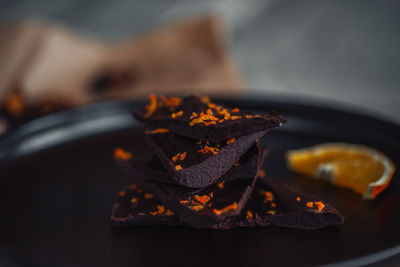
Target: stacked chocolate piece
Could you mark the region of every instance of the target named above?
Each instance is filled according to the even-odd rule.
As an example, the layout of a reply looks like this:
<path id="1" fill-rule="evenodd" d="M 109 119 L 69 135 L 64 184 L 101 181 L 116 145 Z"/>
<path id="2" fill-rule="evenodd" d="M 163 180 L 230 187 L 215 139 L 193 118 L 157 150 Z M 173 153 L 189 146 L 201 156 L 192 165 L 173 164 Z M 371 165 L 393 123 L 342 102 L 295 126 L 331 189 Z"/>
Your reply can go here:
<path id="1" fill-rule="evenodd" d="M 116 148 L 115 156 L 128 176 L 132 179 L 132 184 L 120 192 L 112 212 L 111 219 L 114 226 L 141 225 L 184 225 L 197 228 L 228 229 L 235 227 L 264 226 L 273 225 L 307 229 L 315 229 L 343 222 L 343 217 L 334 209 L 315 196 L 310 196 L 288 187 L 280 182 L 264 178 L 265 174 L 261 167 L 267 150 L 260 147 L 258 141 L 272 128 L 280 126 L 287 121 L 275 112 L 259 115 L 212 103 L 208 97 L 189 96 L 182 99 L 173 97 L 169 98 L 150 95 L 150 104 L 134 113 L 135 117 L 146 125 L 146 139 L 154 154 L 148 162 L 135 161 L 130 153 Z"/>

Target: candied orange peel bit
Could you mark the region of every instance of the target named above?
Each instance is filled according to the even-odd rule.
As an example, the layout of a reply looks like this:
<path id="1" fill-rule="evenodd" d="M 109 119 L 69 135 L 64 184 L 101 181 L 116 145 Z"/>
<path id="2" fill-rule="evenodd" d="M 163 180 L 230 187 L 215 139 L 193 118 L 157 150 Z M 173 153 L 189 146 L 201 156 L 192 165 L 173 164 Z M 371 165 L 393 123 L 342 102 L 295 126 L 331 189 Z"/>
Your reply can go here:
<path id="1" fill-rule="evenodd" d="M 207 195 L 203 195 L 201 196 L 196 194 L 193 196 L 195 200 L 202 204 L 206 204 L 209 200 L 210 201 L 211 198 Z"/>
<path id="2" fill-rule="evenodd" d="M 263 178 L 266 176 L 266 172 L 262 169 L 261 168 L 258 172 L 258 177 Z"/>
<path id="3" fill-rule="evenodd" d="M 165 128 L 157 128 L 159 129 L 155 129 L 150 131 L 146 131 L 145 134 L 156 134 L 165 133 L 169 133 L 170 131 L 169 129 Z"/>
<path id="4" fill-rule="evenodd" d="M 236 139 L 234 138 L 232 138 L 226 141 L 227 146 L 228 145 L 235 142 Z"/>
<path id="5" fill-rule="evenodd" d="M 310 176 L 325 179 L 337 186 L 348 188 L 362 195 L 364 199 L 373 199 L 389 185 L 395 171 L 395 167 L 392 161 L 383 153 L 374 149 L 365 146 L 343 143 L 325 143 L 308 148 L 296 150 L 288 151 L 286 158 L 289 166 L 293 171 Z"/>
<path id="6" fill-rule="evenodd" d="M 206 144 L 202 149 L 198 150 L 199 153 L 207 154 L 206 153 L 218 154 L 218 153 L 220 150 L 220 149 L 216 147 L 212 147 Z"/>
<path id="7" fill-rule="evenodd" d="M 246 219 L 248 220 L 252 220 L 253 218 L 254 217 L 252 212 L 250 211 L 246 211 Z"/>
<path id="8" fill-rule="evenodd" d="M 157 97 L 155 94 L 150 94 L 149 97 L 149 104 L 145 106 L 146 112 L 147 113 L 143 116 L 146 118 L 150 117 L 157 109 L 158 104 Z"/>
<path id="9" fill-rule="evenodd" d="M 124 161 L 131 159 L 132 157 L 132 153 L 124 150 L 125 149 L 120 148 L 116 148 L 114 151 L 114 158 L 117 159 L 122 160 L 126 160 Z"/>
<path id="10" fill-rule="evenodd" d="M 232 210 L 236 210 L 238 207 L 237 203 L 235 202 L 221 209 L 213 209 L 213 213 L 217 215 L 219 215 L 223 213 L 225 213 Z"/>

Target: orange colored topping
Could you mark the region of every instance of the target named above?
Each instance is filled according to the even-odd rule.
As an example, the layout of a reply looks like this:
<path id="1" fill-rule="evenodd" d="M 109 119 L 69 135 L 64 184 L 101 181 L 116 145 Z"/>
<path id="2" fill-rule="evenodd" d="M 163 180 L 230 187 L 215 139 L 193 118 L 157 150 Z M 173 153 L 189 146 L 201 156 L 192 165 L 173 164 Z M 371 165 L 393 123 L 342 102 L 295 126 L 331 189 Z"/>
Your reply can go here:
<path id="1" fill-rule="evenodd" d="M 13 91 L 7 98 L 5 102 L 5 106 L 8 111 L 14 116 L 18 116 L 21 115 L 24 109 L 24 105 L 22 96 L 19 92 L 15 91 Z"/>
<path id="2" fill-rule="evenodd" d="M 237 203 L 235 202 L 233 203 L 232 204 L 225 207 L 219 210 L 217 209 L 213 209 L 214 214 L 219 215 L 226 212 L 233 210 L 236 210 L 238 207 Z"/>
<path id="3" fill-rule="evenodd" d="M 160 95 L 160 98 L 163 103 L 166 107 L 172 108 L 176 108 L 177 106 L 181 104 L 181 99 L 177 97 L 172 97 L 169 99 L 162 95 Z"/>
<path id="4" fill-rule="evenodd" d="M 186 154 L 188 153 L 184 152 L 180 155 L 179 159 L 182 160 L 184 160 L 186 156 Z"/>
<path id="5" fill-rule="evenodd" d="M 137 203 L 138 202 L 138 198 L 131 198 L 130 202 L 133 204 Z"/>
<path id="6" fill-rule="evenodd" d="M 264 203 L 267 202 L 273 201 L 274 200 L 274 196 L 271 192 L 267 191 L 260 190 L 260 194 L 264 195 L 265 197 Z"/>
<path id="7" fill-rule="evenodd" d="M 325 205 L 325 204 L 320 201 L 316 201 L 315 203 L 314 201 L 315 206 L 316 206 L 318 211 L 320 212 L 324 209 Z"/>
<path id="8" fill-rule="evenodd" d="M 143 116 L 146 118 L 150 117 L 156 110 L 158 105 L 157 102 L 157 96 L 153 94 L 150 94 L 149 97 L 149 104 L 145 106 L 146 112 L 147 113 Z"/>
<path id="9" fill-rule="evenodd" d="M 234 138 L 232 138 L 226 141 L 227 146 L 228 145 L 234 142 L 235 142 L 236 139 Z"/>
<path id="10" fill-rule="evenodd" d="M 216 121 L 207 121 L 209 122 L 205 122 L 203 123 L 207 126 L 211 125 L 215 125 L 216 123 Z"/>
<path id="11" fill-rule="evenodd" d="M 145 134 L 154 134 L 165 133 L 169 133 L 170 131 L 169 129 L 163 128 L 157 128 L 159 129 L 155 129 L 150 131 L 146 131 Z"/>
<path id="12" fill-rule="evenodd" d="M 218 120 L 219 123 L 223 123 L 224 119 L 219 119 L 221 120 Z"/>
<path id="13" fill-rule="evenodd" d="M 227 120 L 231 118 L 231 114 L 229 113 L 227 109 L 223 109 L 217 114 L 222 115 L 224 116 L 224 120 Z"/>
<path id="14" fill-rule="evenodd" d="M 298 196 L 296 199 L 297 202 L 300 202 L 301 200 L 302 199 Z"/>
<path id="15" fill-rule="evenodd" d="M 216 108 L 216 104 L 212 103 L 209 103 L 208 106 L 210 108 L 214 108 L 215 109 Z"/>
<path id="16" fill-rule="evenodd" d="M 275 215 L 277 213 L 275 211 L 271 210 L 266 212 L 268 213 L 267 214 L 271 215 Z"/>
<path id="17" fill-rule="evenodd" d="M 192 116 L 191 114 L 190 119 L 192 119 L 199 116 L 198 115 L 196 112 L 192 112 Z"/>
<path id="18" fill-rule="evenodd" d="M 204 195 L 200 196 L 196 194 L 193 196 L 195 200 L 202 204 L 206 204 L 211 199 L 208 195 Z"/>
<path id="19" fill-rule="evenodd" d="M 183 169 L 181 165 L 176 165 L 175 168 L 175 170 L 182 170 Z"/>
<path id="20" fill-rule="evenodd" d="M 175 118 L 183 115 L 183 111 L 179 111 L 175 113 L 173 113 L 171 114 L 171 118 Z"/>
<path id="21" fill-rule="evenodd" d="M 130 190 L 133 191 L 137 188 L 137 185 L 133 184 L 132 183 L 129 187 Z"/>
<path id="22" fill-rule="evenodd" d="M 197 205 L 193 206 L 189 206 L 189 208 L 195 211 L 198 211 L 203 209 L 205 208 L 201 205 Z"/>
<path id="23" fill-rule="evenodd" d="M 210 108 L 206 110 L 206 113 L 210 115 L 213 115 L 213 113 L 211 109 Z"/>
<path id="24" fill-rule="evenodd" d="M 126 191 L 123 190 L 118 193 L 118 194 L 120 197 L 124 197 L 126 195 Z"/>
<path id="25" fill-rule="evenodd" d="M 218 154 L 218 153 L 220 150 L 220 149 L 215 147 L 211 147 L 207 145 L 206 145 L 201 149 L 197 151 L 200 153 L 206 154 L 207 153 Z"/>
<path id="26" fill-rule="evenodd" d="M 154 216 L 155 215 L 159 215 L 164 213 L 165 211 L 165 207 L 161 205 L 157 205 L 157 211 L 153 212 L 150 212 L 148 213 Z"/>
<path id="27" fill-rule="evenodd" d="M 224 183 L 226 182 L 223 181 L 218 183 L 217 184 L 218 188 L 222 189 L 223 187 L 224 189 Z"/>
<path id="28" fill-rule="evenodd" d="M 177 161 L 180 156 L 181 153 L 180 153 L 176 154 L 176 155 L 172 157 L 172 161 L 175 162 Z"/>
<path id="29" fill-rule="evenodd" d="M 212 191 L 211 193 L 209 193 L 210 198 L 212 198 L 214 195 Z"/>
<path id="30" fill-rule="evenodd" d="M 210 98 L 207 96 L 202 96 L 200 99 L 201 102 L 206 104 L 210 103 Z"/>
<path id="31" fill-rule="evenodd" d="M 153 199 L 154 197 L 154 195 L 150 193 L 145 193 L 144 196 L 146 199 Z"/>
<path id="32" fill-rule="evenodd" d="M 266 176 L 266 172 L 264 170 L 260 169 L 258 172 L 258 177 L 263 178 Z"/>
<path id="33" fill-rule="evenodd" d="M 236 113 L 241 111 L 237 108 L 234 108 L 232 111 L 232 113 Z"/>
<path id="34" fill-rule="evenodd" d="M 253 218 L 253 213 L 250 211 L 246 211 L 246 219 L 248 220 L 252 220 Z"/>
<path id="35" fill-rule="evenodd" d="M 276 207 L 276 204 L 275 203 L 271 203 L 270 207 Z"/>
<path id="36" fill-rule="evenodd" d="M 314 204 L 313 202 L 307 202 L 306 205 L 307 207 L 312 208 Z"/>
<path id="37" fill-rule="evenodd" d="M 187 200 L 181 200 L 180 203 L 183 204 L 187 204 L 190 202 Z"/>
<path id="38" fill-rule="evenodd" d="M 234 120 L 241 119 L 241 116 L 231 116 L 231 118 L 229 119 Z"/>
<path id="39" fill-rule="evenodd" d="M 143 191 L 142 188 L 137 188 L 136 192 L 137 191 L 140 195 Z"/>
<path id="40" fill-rule="evenodd" d="M 249 118 L 254 118 L 256 116 L 252 115 L 247 115 L 244 117 Z"/>
<path id="41" fill-rule="evenodd" d="M 202 112 L 199 117 L 198 117 L 194 119 L 190 122 L 189 123 L 190 126 L 194 126 L 195 124 L 202 123 L 206 121 L 217 121 L 220 119 L 212 115 L 208 114 L 203 114 L 203 112 Z"/>
<path id="42" fill-rule="evenodd" d="M 174 213 L 168 209 L 165 213 L 165 215 L 174 215 Z"/>
<path id="43" fill-rule="evenodd" d="M 130 152 L 126 151 L 125 151 L 121 148 L 116 148 L 114 151 L 114 157 L 115 159 L 124 160 L 128 160 L 132 158 L 132 154 Z"/>

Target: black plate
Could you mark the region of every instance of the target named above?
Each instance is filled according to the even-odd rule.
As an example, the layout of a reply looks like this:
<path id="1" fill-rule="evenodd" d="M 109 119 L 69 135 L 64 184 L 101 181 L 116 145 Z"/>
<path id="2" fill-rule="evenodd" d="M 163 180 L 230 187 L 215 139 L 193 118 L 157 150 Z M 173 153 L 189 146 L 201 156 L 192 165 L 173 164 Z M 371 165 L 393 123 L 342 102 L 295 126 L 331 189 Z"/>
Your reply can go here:
<path id="1" fill-rule="evenodd" d="M 17 262 L 53 265 L 136 266 L 202 265 L 229 264 L 250 266 L 327 264 L 346 261 L 350 264 L 370 263 L 385 259 L 400 251 L 400 187 L 397 172 L 390 187 L 374 201 L 365 201 L 358 195 L 348 190 L 334 187 L 323 182 L 291 174 L 285 166 L 284 155 L 285 150 L 304 147 L 323 142 L 349 142 L 367 145 L 383 151 L 397 164 L 400 159 L 400 127 L 368 117 L 327 108 L 283 102 L 267 102 L 224 100 L 229 105 L 259 112 L 276 109 L 290 121 L 283 127 L 272 131 L 262 140 L 271 148 L 265 167 L 270 176 L 279 177 L 307 192 L 319 194 L 347 217 L 343 225 L 315 231 L 307 231 L 272 227 L 223 231 L 199 230 L 182 227 L 134 227 L 123 229 L 114 229 L 110 227 L 109 215 L 117 192 L 126 181 L 111 158 L 114 147 L 121 146 L 132 148 L 136 158 L 148 156 L 149 152 L 143 140 L 142 128 L 130 117 L 130 111 L 138 103 L 120 102 L 110 102 L 51 115 L 27 124 L 0 142 L 0 208 L 1 212 L 0 229 L 0 247 L 2 251 L 2 261 L 8 263 Z"/>

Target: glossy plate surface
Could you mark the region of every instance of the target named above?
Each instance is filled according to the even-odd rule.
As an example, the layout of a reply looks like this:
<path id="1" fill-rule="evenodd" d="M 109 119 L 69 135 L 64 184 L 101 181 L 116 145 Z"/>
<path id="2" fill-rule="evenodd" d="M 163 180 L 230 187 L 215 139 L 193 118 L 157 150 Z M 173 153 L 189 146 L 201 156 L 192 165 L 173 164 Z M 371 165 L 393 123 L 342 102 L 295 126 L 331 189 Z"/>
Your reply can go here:
<path id="1" fill-rule="evenodd" d="M 399 171 L 395 174 L 390 187 L 374 201 L 365 201 L 358 195 L 348 190 L 334 187 L 326 183 L 290 173 L 285 165 L 284 154 L 287 150 L 305 147 L 322 142 L 347 142 L 367 145 L 382 151 L 390 157 L 396 165 L 400 162 L 400 127 L 365 116 L 312 105 L 293 104 L 289 102 L 238 100 L 220 100 L 229 105 L 257 112 L 264 112 L 275 108 L 289 121 L 285 126 L 271 131 L 262 141 L 271 148 L 264 166 L 270 176 L 277 177 L 309 193 L 317 194 L 344 214 L 346 218 L 343 225 L 315 231 L 296 230 L 276 227 L 231 230 L 227 231 L 197 230 L 183 227 L 136 227 L 116 229 L 110 227 L 109 215 L 117 193 L 126 182 L 112 158 L 112 150 L 118 146 L 130 148 L 136 158 L 147 158 L 150 153 L 144 141 L 141 125 L 131 119 L 130 112 L 139 103 L 125 102 L 109 102 L 51 115 L 27 124 L 0 141 L 0 235 L 1 263 L 29 263 L 49 265 L 108 266 L 162 266 L 177 265 L 208 266 L 219 264 L 227 264 L 252 266 L 281 265 L 285 266 L 336 263 L 345 261 L 349 264 L 370 263 L 386 259 L 400 251 L 400 194 Z"/>

